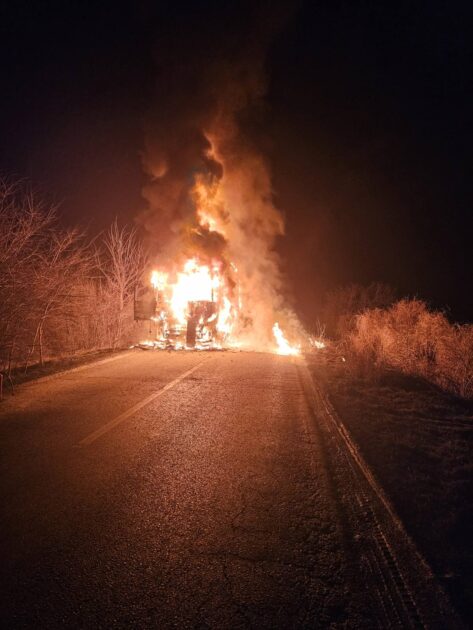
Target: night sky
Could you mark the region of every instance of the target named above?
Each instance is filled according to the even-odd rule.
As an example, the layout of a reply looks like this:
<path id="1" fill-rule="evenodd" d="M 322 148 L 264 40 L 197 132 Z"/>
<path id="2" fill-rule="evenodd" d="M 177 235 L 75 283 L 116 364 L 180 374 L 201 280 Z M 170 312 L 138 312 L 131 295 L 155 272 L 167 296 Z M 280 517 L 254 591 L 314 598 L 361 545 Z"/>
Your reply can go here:
<path id="1" fill-rule="evenodd" d="M 403 294 L 422 296 L 438 307 L 449 307 L 453 318 L 473 321 L 472 272 L 472 190 L 471 153 L 473 132 L 471 87 L 473 4 L 431 1 L 427 2 L 312 2 L 288 3 L 266 54 L 267 96 L 245 124 L 271 165 L 276 203 L 286 216 L 286 237 L 278 243 L 296 308 L 309 321 L 316 316 L 325 291 L 350 282 L 388 281 Z M 88 224 L 92 232 L 104 228 L 115 215 L 131 223 L 146 204 L 140 193 L 146 180 L 141 161 L 147 120 L 159 113 L 160 101 L 166 99 L 161 66 L 173 55 L 182 64 L 191 63 L 198 79 L 199 63 L 227 53 L 227 40 L 234 47 L 256 28 L 255 6 L 272 20 L 275 13 L 281 14 L 281 2 L 201 2 L 59 3 L 18 1 L 0 9 L 1 76 L 0 123 L 0 172 L 28 178 L 50 199 L 60 202 L 64 222 Z"/>

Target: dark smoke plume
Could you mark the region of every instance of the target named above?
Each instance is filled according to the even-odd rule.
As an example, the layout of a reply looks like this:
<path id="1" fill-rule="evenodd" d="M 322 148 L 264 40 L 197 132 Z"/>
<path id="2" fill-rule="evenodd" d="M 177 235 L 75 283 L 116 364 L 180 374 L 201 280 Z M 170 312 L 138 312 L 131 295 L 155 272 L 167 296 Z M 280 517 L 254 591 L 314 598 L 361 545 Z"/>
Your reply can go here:
<path id="1" fill-rule="evenodd" d="M 273 194 L 268 166 L 256 147 L 248 130 L 261 106 L 266 87 L 265 60 L 270 44 L 287 18 L 288 12 L 273 4 L 260 5 L 239 3 L 232 10 L 219 8 L 213 13 L 207 11 L 177 20 L 173 32 L 158 42 L 156 50 L 157 76 L 155 102 L 148 118 L 143 163 L 150 180 L 143 192 L 149 206 L 139 219 L 150 235 L 157 252 L 157 264 L 169 267 L 190 256 L 197 256 L 202 260 L 218 259 L 228 266 L 231 261 L 238 271 L 238 283 L 243 305 L 243 329 L 238 333 L 253 345 L 262 346 L 270 342 L 272 325 L 283 311 L 282 282 L 278 259 L 274 249 L 275 239 L 284 232 L 284 218 L 272 202 Z M 219 227 L 200 225 L 198 206 L 202 204 Z M 206 193 L 200 196 L 198 183 Z"/>

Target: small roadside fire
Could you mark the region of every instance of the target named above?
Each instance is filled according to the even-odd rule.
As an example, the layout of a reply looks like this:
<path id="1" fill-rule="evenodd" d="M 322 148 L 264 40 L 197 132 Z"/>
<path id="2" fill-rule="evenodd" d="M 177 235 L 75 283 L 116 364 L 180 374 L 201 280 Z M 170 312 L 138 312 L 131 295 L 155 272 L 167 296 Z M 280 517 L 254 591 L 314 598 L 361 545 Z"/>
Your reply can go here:
<path id="1" fill-rule="evenodd" d="M 275 339 L 277 343 L 277 353 L 283 355 L 296 355 L 300 353 L 300 347 L 295 346 L 291 346 L 288 342 L 279 326 L 278 322 L 276 322 L 273 327 L 273 332 Z"/>

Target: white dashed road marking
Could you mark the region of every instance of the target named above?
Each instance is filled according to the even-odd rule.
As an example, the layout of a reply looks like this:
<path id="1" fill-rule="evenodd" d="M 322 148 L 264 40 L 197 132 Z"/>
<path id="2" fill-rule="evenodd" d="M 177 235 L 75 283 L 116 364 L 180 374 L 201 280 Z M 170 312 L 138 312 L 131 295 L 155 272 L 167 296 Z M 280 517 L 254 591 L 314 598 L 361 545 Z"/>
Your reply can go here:
<path id="1" fill-rule="evenodd" d="M 80 448 L 91 444 L 115 427 L 133 415 L 138 411 L 169 390 L 199 368 L 199 367 L 209 359 L 202 361 L 173 380 L 157 391 L 142 400 L 133 406 L 81 440 L 76 446 Z"/>

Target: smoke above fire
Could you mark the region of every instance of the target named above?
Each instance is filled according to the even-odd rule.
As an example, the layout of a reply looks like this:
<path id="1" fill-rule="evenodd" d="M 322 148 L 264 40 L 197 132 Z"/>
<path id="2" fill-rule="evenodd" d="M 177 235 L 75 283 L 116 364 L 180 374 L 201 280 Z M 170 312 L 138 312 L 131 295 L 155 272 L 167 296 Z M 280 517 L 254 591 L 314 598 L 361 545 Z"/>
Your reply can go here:
<path id="1" fill-rule="evenodd" d="M 258 133 L 257 119 L 264 106 L 263 98 L 267 84 L 264 67 L 268 47 L 286 17 L 285 12 L 267 14 L 249 9 L 245 14 L 225 14 L 226 28 L 215 16 L 209 22 L 202 18 L 202 28 L 188 33 L 182 24 L 174 36 L 158 43 L 156 95 L 155 102 L 147 121 L 143 165 L 150 179 L 143 191 L 148 206 L 139 218 L 149 235 L 155 255 L 154 266 L 173 276 L 190 260 L 217 269 L 226 285 L 226 299 L 238 301 L 239 313 L 236 334 L 242 346 L 265 349 L 274 344 L 274 324 L 278 321 L 291 338 L 302 333 L 297 319 L 286 306 L 283 297 L 283 280 L 275 247 L 276 239 L 284 233 L 284 218 L 274 204 L 270 170 L 254 138 Z"/>

